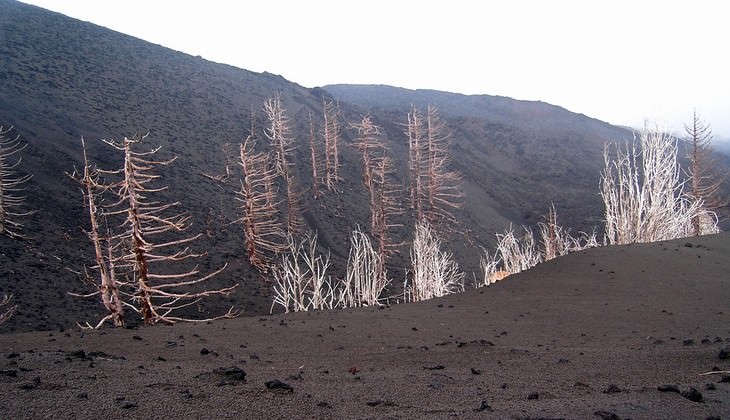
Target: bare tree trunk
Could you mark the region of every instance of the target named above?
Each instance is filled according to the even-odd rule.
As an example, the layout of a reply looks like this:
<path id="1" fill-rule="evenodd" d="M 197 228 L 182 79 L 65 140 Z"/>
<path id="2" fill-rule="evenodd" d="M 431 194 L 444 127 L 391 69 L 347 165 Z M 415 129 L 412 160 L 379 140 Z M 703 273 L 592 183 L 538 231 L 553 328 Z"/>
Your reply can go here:
<path id="1" fill-rule="evenodd" d="M 107 144 L 124 153 L 125 159 L 122 181 L 112 185 L 118 200 L 107 213 L 108 216 L 124 216 L 123 226 L 125 230 L 114 238 L 127 242 L 129 249 L 118 260 L 128 265 L 132 270 L 131 275 L 136 284 L 131 303 L 127 306 L 133 307 L 140 313 L 145 324 L 172 323 L 179 321 L 197 321 L 193 319 L 172 315 L 178 310 L 194 304 L 202 298 L 213 295 L 228 295 L 237 285 L 211 290 L 194 291 L 189 289 L 207 281 L 225 269 L 226 265 L 210 274 L 196 278 L 198 272 L 197 267 L 185 272 L 170 274 L 166 268 L 164 274 L 151 270 L 152 264 L 160 263 L 171 264 L 202 256 L 189 251 L 188 245 L 198 239 L 202 234 L 175 240 L 151 241 L 152 237 L 185 230 L 190 217 L 184 213 L 167 216 L 163 214 L 180 203 L 161 204 L 150 199 L 151 195 L 163 191 L 165 187 L 153 187 L 148 184 L 160 177 L 150 172 L 156 167 L 170 164 L 175 158 L 165 161 L 151 160 L 150 156 L 158 151 L 159 147 L 147 152 L 136 152 L 131 148 L 144 139 L 147 135 L 126 139 L 121 143 L 104 140 Z M 224 315 L 206 320 L 232 317 L 237 313 L 231 309 Z M 172 247 L 184 247 L 181 251 L 165 254 L 164 250 Z"/>
<path id="2" fill-rule="evenodd" d="M 286 194 L 287 211 L 286 221 L 287 233 L 294 235 L 302 231 L 304 224 L 302 217 L 301 200 L 301 193 L 297 187 L 295 178 L 291 171 L 290 155 L 293 149 L 291 138 L 289 136 L 289 131 L 288 119 L 285 114 L 285 110 L 281 102 L 281 97 L 278 95 L 266 101 L 264 108 L 267 114 L 270 124 L 269 128 L 266 131 L 266 135 L 274 151 L 276 172 L 284 179 Z"/>
<path id="3" fill-rule="evenodd" d="M 273 181 L 277 174 L 270 162 L 269 154 L 257 153 L 254 149 L 254 141 L 250 136 L 240 147 L 240 164 L 242 171 L 241 189 L 238 193 L 243 212 L 241 220 L 244 229 L 246 244 L 246 250 L 250 263 L 262 272 L 268 272 L 274 264 L 274 258 L 277 254 L 286 250 L 286 235 L 278 215 L 279 204 L 274 194 Z"/>
<path id="4" fill-rule="evenodd" d="M 13 296 L 11 295 L 3 295 L 3 297 L 0 301 L 0 308 L 5 308 L 0 310 L 0 325 L 4 323 L 11 318 L 17 308 L 17 305 L 9 306 Z"/>
<path id="5" fill-rule="evenodd" d="M 705 213 L 699 213 L 692 218 L 692 229 L 695 236 L 714 232 L 716 227 L 706 221 L 712 217 L 706 213 L 715 213 L 728 206 L 728 200 L 720 198 L 720 188 L 728 176 L 726 171 L 721 171 L 713 156 L 714 149 L 712 145 L 712 132 L 709 124 L 701 120 L 695 110 L 691 126 L 685 125 L 685 130 L 688 136 L 689 150 L 688 157 L 690 164 L 688 174 L 690 181 L 690 189 L 686 194 L 692 202 L 702 202 L 701 206 Z"/>
<path id="6" fill-rule="evenodd" d="M 115 327 L 124 326 L 124 314 L 123 305 L 119 295 L 119 288 L 114 271 L 114 257 L 111 252 L 113 248 L 111 234 L 107 234 L 107 255 L 104 251 L 99 233 L 98 219 L 99 215 L 97 204 L 97 196 L 109 188 L 98 182 L 98 173 L 94 171 L 88 161 L 85 143 L 82 137 L 82 145 L 84 165 L 83 174 L 78 176 L 75 174 L 69 175 L 83 186 L 85 199 L 90 221 L 90 229 L 87 233 L 94 247 L 96 268 L 99 272 L 100 282 L 92 281 L 100 295 L 102 303 L 109 314 L 98 323 L 97 328 L 101 326 L 106 320 L 111 320 Z"/>
<path id="7" fill-rule="evenodd" d="M 460 271 L 458 265 L 452 258 L 452 254 L 441 250 L 441 242 L 432 231 L 427 222 L 417 224 L 414 239 L 411 250 L 411 285 L 406 285 L 404 293 L 407 300 L 420 301 L 442 296 L 452 293 L 463 291 L 464 286 L 463 281 L 464 273 Z"/>
<path id="8" fill-rule="evenodd" d="M 336 184 L 340 179 L 338 174 L 340 165 L 339 158 L 338 144 L 340 139 L 340 129 L 338 115 L 338 110 L 334 103 L 323 99 L 323 104 L 325 151 L 325 184 L 329 191 L 337 191 Z"/>
<path id="9" fill-rule="evenodd" d="M 407 133 L 408 137 L 409 153 L 409 170 L 411 207 L 414 211 L 417 222 L 424 220 L 423 199 L 423 189 L 422 185 L 423 177 L 423 145 L 424 141 L 423 137 L 424 125 L 420 112 L 414 105 L 408 116 Z"/>
<path id="10" fill-rule="evenodd" d="M 21 194 L 23 190 L 22 186 L 33 176 L 29 174 L 18 177 L 15 173 L 16 168 L 20 165 L 22 158 L 18 157 L 16 161 L 12 163 L 9 160 L 12 156 L 18 154 L 24 150 L 27 145 L 20 145 L 19 140 L 19 136 L 12 139 L 9 135 L 12 128 L 6 130 L 0 125 L 0 233 L 12 238 L 20 239 L 25 237 L 22 231 L 24 225 L 18 219 L 29 215 L 33 213 L 32 211 L 23 211 L 19 210 L 24 206 L 25 197 Z"/>
<path id="11" fill-rule="evenodd" d="M 387 149 L 381 139 L 379 127 L 373 123 L 370 116 L 364 116 L 360 123 L 350 125 L 359 133 L 353 145 L 360 151 L 363 168 L 363 183 L 370 196 L 371 225 L 370 229 L 371 235 L 379 241 L 378 249 L 381 261 L 385 261 L 388 255 L 395 246 L 390 239 L 389 233 L 390 229 L 398 225 L 392 223 L 390 218 L 401 213 L 397 191 L 392 183 L 388 179 L 392 172 L 391 162 L 385 155 Z"/>
<path id="12" fill-rule="evenodd" d="M 606 241 L 610 244 L 625 244 L 637 242 L 651 242 L 689 236 L 693 233 L 692 221 L 698 214 L 706 213 L 701 208 L 702 202 L 692 202 L 685 197 L 684 184 L 680 179 L 680 170 L 677 160 L 677 139 L 663 133 L 659 128 L 650 129 L 646 126 L 640 136 L 640 152 L 635 143 L 623 149 L 616 147 L 616 157 L 611 160 L 607 148 L 604 152 L 605 167 L 601 178 L 601 195 L 604 201 L 606 225 L 605 229 Z"/>
<path id="13" fill-rule="evenodd" d="M 310 135 L 309 139 L 310 153 L 311 165 L 312 169 L 313 187 L 312 186 L 313 194 L 313 198 L 318 199 L 320 195 L 318 188 L 319 182 L 319 171 L 320 160 L 318 159 L 316 136 L 312 114 L 310 111 L 309 116 L 309 121 Z"/>
<path id="14" fill-rule="evenodd" d="M 375 306 L 380 304 L 382 293 L 390 282 L 385 271 L 384 262 L 378 253 L 373 249 L 372 244 L 367 235 L 358 229 L 352 232 L 350 239 L 351 243 L 348 260 L 346 277 L 343 283 L 342 297 L 343 305 L 347 307 Z"/>
<path id="15" fill-rule="evenodd" d="M 463 193 L 461 189 L 461 176 L 456 172 L 449 169 L 451 158 L 449 150 L 448 135 L 445 134 L 445 125 L 440 119 L 435 107 L 429 106 L 427 110 L 426 122 L 427 154 L 427 192 L 428 206 L 425 212 L 425 216 L 429 223 L 444 233 L 448 230 L 448 226 L 456 224 L 457 220 L 453 213 L 454 210 L 462 207 Z"/>

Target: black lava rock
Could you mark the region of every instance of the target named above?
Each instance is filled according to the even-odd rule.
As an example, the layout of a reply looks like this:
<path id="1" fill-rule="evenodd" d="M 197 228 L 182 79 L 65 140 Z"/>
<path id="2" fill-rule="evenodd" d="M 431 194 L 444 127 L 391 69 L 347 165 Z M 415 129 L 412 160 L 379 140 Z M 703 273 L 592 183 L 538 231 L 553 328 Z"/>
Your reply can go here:
<path id="1" fill-rule="evenodd" d="M 290 393 L 294 391 L 292 386 L 277 379 L 266 381 L 265 385 L 267 389 L 277 392 Z"/>

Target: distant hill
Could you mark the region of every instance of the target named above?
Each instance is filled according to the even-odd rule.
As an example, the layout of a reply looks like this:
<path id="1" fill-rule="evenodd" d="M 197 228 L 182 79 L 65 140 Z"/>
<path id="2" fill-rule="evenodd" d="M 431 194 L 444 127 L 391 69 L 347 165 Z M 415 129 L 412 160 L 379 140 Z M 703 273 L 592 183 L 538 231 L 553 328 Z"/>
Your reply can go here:
<path id="1" fill-rule="evenodd" d="M 346 127 L 368 112 L 382 128 L 392 156 L 400 168 L 398 182 L 405 184 L 406 143 L 403 125 L 411 105 L 436 105 L 451 132 L 454 167 L 464 176 L 465 206 L 457 215 L 466 234 L 446 239 L 462 268 L 469 273 L 477 270 L 481 247 L 492 247 L 495 234 L 512 225 L 537 223 L 553 201 L 558 209 L 559 223 L 577 230 L 589 230 L 600 225 L 602 211 L 598 189 L 604 143 L 631 138 L 631 132 L 547 103 L 522 101 L 485 95 L 469 96 L 426 90 L 408 90 L 385 86 L 334 85 L 310 90 L 273 74 L 253 72 L 191 56 L 33 6 L 9 0 L 0 0 L 0 125 L 11 126 L 27 145 L 19 171 L 34 174 L 27 186 L 28 207 L 38 212 L 25 220 L 29 239 L 20 243 L 0 236 L 0 293 L 13 293 L 19 306 L 17 315 L 2 328 L 14 330 L 67 328 L 75 321 L 93 320 L 101 312 L 98 302 L 69 297 L 67 291 L 88 291 L 74 272 L 93 262 L 83 229 L 87 226 L 80 189 L 64 174 L 81 165 L 80 137 L 86 138 L 91 159 L 103 168 L 118 168 L 121 157 L 99 141 L 150 131 L 148 147 L 162 146 L 160 158 L 178 156 L 177 161 L 161 173 L 170 197 L 192 214 L 193 232 L 209 232 L 195 247 L 209 252 L 202 269 L 217 267 L 226 260 L 231 266 L 216 280 L 221 284 L 241 282 L 237 293 L 228 299 L 211 300 L 199 309 L 204 316 L 234 303 L 250 315 L 268 312 L 271 300 L 270 288 L 245 261 L 241 227 L 233 223 L 240 215 L 231 187 L 222 188 L 202 174 L 223 173 L 223 144 L 237 144 L 250 134 L 252 109 L 254 132 L 262 142 L 263 101 L 280 93 L 298 146 L 295 152 L 295 170 L 303 188 L 312 187 L 308 153 L 309 115 L 321 126 L 322 98 L 339 100 L 343 130 L 341 194 L 327 194 L 318 201 L 305 194 L 305 218 L 311 230 L 318 231 L 321 247 L 332 252 L 334 276 L 343 276 L 352 228 L 368 225 L 367 196 L 361 182 L 359 157 L 351 145 L 354 134 Z M 389 268 L 397 288 L 405 275 L 408 253 L 405 247 Z M 395 233 L 403 241 L 411 237 L 410 227 Z"/>
<path id="2" fill-rule="evenodd" d="M 470 195 L 470 200 L 475 200 L 475 208 L 481 208 L 488 198 L 496 200 L 500 213 L 516 223 L 532 224 L 538 222 L 551 202 L 555 203 L 562 223 L 575 229 L 591 229 L 600 223 L 602 205 L 598 192 L 604 143 L 628 140 L 633 137 L 631 131 L 543 102 L 515 100 L 511 98 L 485 95 L 465 95 L 429 90 L 411 90 L 386 86 L 348 85 L 332 85 L 323 87 L 340 101 L 359 107 L 385 119 L 404 121 L 406 112 L 412 104 L 424 108 L 430 104 L 437 107 L 453 132 L 454 160 L 455 166 L 478 191 Z"/>

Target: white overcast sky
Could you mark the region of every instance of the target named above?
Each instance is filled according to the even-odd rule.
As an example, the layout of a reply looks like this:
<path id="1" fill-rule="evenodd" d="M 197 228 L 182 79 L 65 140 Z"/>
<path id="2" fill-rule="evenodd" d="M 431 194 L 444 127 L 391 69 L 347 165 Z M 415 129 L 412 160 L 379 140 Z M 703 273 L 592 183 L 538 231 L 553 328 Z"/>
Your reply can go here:
<path id="1" fill-rule="evenodd" d="M 615 124 L 640 127 L 647 118 L 681 134 L 683 125 L 690 122 L 694 108 L 711 125 L 717 137 L 730 137 L 730 73 L 729 69 L 730 5 L 723 1 L 700 0 L 672 1 L 626 0 L 601 1 L 451 0 L 434 1 L 386 0 L 353 1 L 339 0 L 267 0 L 245 1 L 217 0 L 195 1 L 161 0 L 23 0 L 30 3 L 180 51 L 257 72 L 268 71 L 307 87 L 338 83 L 385 84 L 414 89 L 432 89 L 469 94 L 500 95 L 529 100 L 541 100 Z"/>

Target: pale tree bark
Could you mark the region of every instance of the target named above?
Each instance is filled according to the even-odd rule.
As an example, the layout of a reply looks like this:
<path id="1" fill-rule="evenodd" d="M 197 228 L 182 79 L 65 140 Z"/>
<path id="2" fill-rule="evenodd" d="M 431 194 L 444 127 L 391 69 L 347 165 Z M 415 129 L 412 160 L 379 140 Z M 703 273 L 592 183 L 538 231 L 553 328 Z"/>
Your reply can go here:
<path id="1" fill-rule="evenodd" d="M 250 136 L 240 145 L 239 162 L 242 171 L 241 188 L 237 194 L 237 199 L 241 202 L 242 216 L 240 220 L 244 228 L 246 252 L 251 264 L 262 272 L 268 272 L 274 265 L 276 255 L 287 250 L 285 227 L 280 219 L 278 210 L 280 203 L 276 198 L 273 183 L 277 176 L 274 166 L 270 164 L 270 155 L 255 151 L 255 141 Z"/>
<path id="2" fill-rule="evenodd" d="M 463 193 L 461 187 L 461 177 L 459 173 L 451 170 L 451 155 L 449 149 L 449 137 L 446 133 L 445 124 L 440 120 L 437 110 L 434 106 L 428 106 L 426 118 L 427 160 L 427 195 L 428 205 L 425 211 L 426 220 L 433 225 L 446 232 L 448 226 L 456 225 L 457 221 L 453 211 L 462 207 Z"/>
<path id="3" fill-rule="evenodd" d="M 649 242 L 673 239 L 692 235 L 692 220 L 696 217 L 710 216 L 702 208 L 702 202 L 688 200 L 684 191 L 685 182 L 680 179 L 680 170 L 677 160 L 677 140 L 657 128 L 645 127 L 641 133 L 638 148 L 636 142 L 623 148 L 616 146 L 614 158 L 609 155 L 608 146 L 604 151 L 604 169 L 601 180 L 601 193 L 605 209 L 605 242 L 612 244 L 625 244 L 639 242 Z M 710 224 L 716 226 L 716 218 Z"/>
<path id="4" fill-rule="evenodd" d="M 286 109 L 282 106 L 281 96 L 277 95 L 265 102 L 264 108 L 270 124 L 265 133 L 274 152 L 274 160 L 276 171 L 283 179 L 286 192 L 286 225 L 287 233 L 294 235 L 299 233 L 303 230 L 304 224 L 301 205 L 302 196 L 291 168 L 291 154 L 294 147 L 290 135 L 289 120 L 286 114 Z"/>
<path id="5" fill-rule="evenodd" d="M 309 138 L 310 156 L 313 182 L 312 187 L 313 198 L 318 199 L 320 195 L 319 187 L 321 168 L 321 160 L 319 157 L 317 138 L 311 111 L 309 114 L 309 124 L 310 134 Z"/>
<path id="6" fill-rule="evenodd" d="M 459 292 L 464 290 L 464 273 L 459 270 L 458 264 L 454 261 L 452 253 L 441 250 L 441 242 L 436 236 L 427 222 L 422 222 L 417 224 L 411 251 L 411 283 L 404 286 L 404 298 L 411 301 L 420 301 Z"/>
<path id="7" fill-rule="evenodd" d="M 336 183 L 340 181 L 339 172 L 340 163 L 339 160 L 339 150 L 338 150 L 340 138 L 339 111 L 334 102 L 323 99 L 323 109 L 324 125 L 323 129 L 325 142 L 325 184 L 328 190 L 335 192 L 337 191 Z"/>
<path id="8" fill-rule="evenodd" d="M 325 256 L 317 253 L 317 234 L 306 234 L 301 242 L 297 242 L 293 237 L 289 236 L 289 252 L 282 255 L 281 262 L 273 269 L 274 285 L 273 289 L 274 295 L 271 312 L 276 305 L 282 306 L 286 312 L 295 312 L 313 310 L 332 309 L 340 302 L 336 300 L 337 288 L 327 274 L 330 263 L 329 253 Z"/>
<path id="9" fill-rule="evenodd" d="M 389 256 L 396 252 L 396 248 L 404 244 L 395 242 L 391 235 L 392 231 L 403 226 L 402 224 L 395 221 L 395 218 L 404 213 L 404 209 L 402 206 L 402 191 L 395 184 L 392 180 L 393 168 L 391 160 L 387 157 L 383 157 L 377 161 L 373 173 L 373 188 L 374 194 L 371 194 L 373 202 L 372 206 L 373 235 L 378 241 L 378 252 L 384 262 L 387 261 Z"/>
<path id="10" fill-rule="evenodd" d="M 689 150 L 687 154 L 690 164 L 687 172 L 690 180 L 687 195 L 692 202 L 702 202 L 702 208 L 707 212 L 717 213 L 727 207 L 729 200 L 721 198 L 720 189 L 727 177 L 727 172 L 721 170 L 713 156 L 714 150 L 712 143 L 713 136 L 710 125 L 701 119 L 695 110 L 691 125 L 685 125 Z M 700 235 L 708 233 L 714 233 L 716 229 L 713 223 L 708 223 L 707 215 L 703 213 L 694 216 L 692 220 L 693 235 Z"/>
<path id="11" fill-rule="evenodd" d="M 453 212 L 462 206 L 463 193 L 461 189 L 461 177 L 457 172 L 450 170 L 449 136 L 446 132 L 445 124 L 440 120 L 436 107 L 428 106 L 425 117 L 417 107 L 413 106 L 408 116 L 407 130 L 409 150 L 409 176 L 411 205 L 417 222 L 428 222 L 430 226 L 443 234 L 453 229 L 457 221 Z"/>
<path id="12" fill-rule="evenodd" d="M 17 155 L 24 150 L 27 145 L 20 145 L 19 136 L 13 137 L 9 135 L 12 128 L 5 129 L 0 125 L 0 234 L 17 239 L 26 238 L 22 231 L 24 226 L 20 219 L 33 213 L 33 211 L 24 211 L 25 198 L 22 187 L 32 176 L 31 174 L 23 175 L 17 175 L 16 170 L 23 159 Z"/>
<path id="13" fill-rule="evenodd" d="M 400 225 L 391 221 L 395 216 L 402 213 L 400 205 L 399 192 L 390 179 L 393 172 L 391 161 L 386 155 L 387 149 L 380 135 L 380 128 L 373 123 L 371 116 L 364 116 L 360 122 L 350 125 L 358 133 L 353 146 L 360 151 L 362 164 L 362 179 L 370 198 L 371 227 L 370 232 L 378 241 L 378 253 L 383 263 L 397 245 L 392 242 L 390 235 L 391 229 Z M 381 276 L 385 275 L 383 264 Z"/>
<path id="14" fill-rule="evenodd" d="M 390 282 L 385 271 L 383 259 L 373 247 L 368 235 L 358 228 L 351 235 L 346 277 L 343 283 L 341 300 L 344 307 L 376 306 L 381 304 L 382 294 Z"/>
<path id="15" fill-rule="evenodd" d="M 576 238 L 571 235 L 569 230 L 561 226 L 557 220 L 557 213 L 554 204 L 551 203 L 548 215 L 545 217 L 546 221 L 538 223 L 538 227 L 540 234 L 542 261 L 547 261 L 567 254 L 570 252 L 581 250 L 591 246 L 595 240 L 591 240 L 592 236 L 584 234 L 582 238 L 585 242 L 584 244 L 580 237 Z"/>
<path id="16" fill-rule="evenodd" d="M 118 258 L 130 271 L 127 275 L 135 282 L 134 290 L 126 304 L 140 314 L 146 325 L 161 323 L 171 324 L 180 321 L 202 321 L 237 316 L 233 308 L 223 315 L 202 320 L 176 316 L 176 311 L 196 304 L 203 298 L 215 295 L 229 295 L 237 285 L 215 289 L 199 290 L 200 286 L 224 270 L 227 264 L 212 273 L 201 276 L 197 267 L 178 273 L 171 269 L 175 264 L 205 255 L 191 252 L 189 246 L 203 234 L 199 234 L 181 239 L 172 239 L 171 235 L 186 230 L 190 217 L 184 213 L 167 214 L 180 203 L 161 204 L 151 197 L 167 188 L 150 185 L 161 177 L 152 172 L 155 168 L 172 163 L 175 158 L 165 161 L 155 160 L 151 157 L 159 151 L 159 147 L 146 152 L 137 152 L 132 148 L 145 139 L 146 135 L 126 138 L 121 142 L 104 140 L 105 143 L 124 154 L 123 179 L 110 187 L 119 200 L 108 208 L 107 217 L 119 216 L 123 218 L 122 230 L 113 238 L 124 242 L 123 253 Z M 168 251 L 176 248 L 183 248 L 176 251 Z"/>
<path id="17" fill-rule="evenodd" d="M 0 325 L 9 320 L 17 309 L 17 305 L 10 305 L 13 296 L 5 294 L 0 301 Z"/>
<path id="18" fill-rule="evenodd" d="M 82 296 L 86 297 L 98 295 L 108 314 L 102 319 L 98 323 L 94 328 L 99 328 L 107 321 L 111 321 L 115 327 L 125 326 L 123 301 L 120 296 L 120 284 L 116 277 L 115 258 L 113 254 L 114 246 L 111 238 L 111 234 L 107 232 L 105 240 L 106 248 L 102 242 L 99 225 L 100 212 L 97 203 L 100 195 L 107 191 L 109 187 L 99 182 L 99 174 L 89 163 L 84 139 L 82 137 L 83 163 L 84 167 L 81 173 L 74 173 L 68 175 L 81 184 L 86 208 L 89 216 L 90 224 L 90 229 L 86 232 L 94 248 L 96 264 L 93 268 L 98 271 L 99 279 L 95 280 L 87 275 L 87 280 L 95 288 L 96 292 Z"/>
<path id="19" fill-rule="evenodd" d="M 408 163 L 409 177 L 409 188 L 411 203 L 411 208 L 414 210 L 416 222 L 425 221 L 423 205 L 424 199 L 424 190 L 423 186 L 425 178 L 423 166 L 424 149 L 425 123 L 419 110 L 413 105 L 411 110 L 408 114 L 407 130 L 409 153 Z"/>

